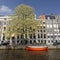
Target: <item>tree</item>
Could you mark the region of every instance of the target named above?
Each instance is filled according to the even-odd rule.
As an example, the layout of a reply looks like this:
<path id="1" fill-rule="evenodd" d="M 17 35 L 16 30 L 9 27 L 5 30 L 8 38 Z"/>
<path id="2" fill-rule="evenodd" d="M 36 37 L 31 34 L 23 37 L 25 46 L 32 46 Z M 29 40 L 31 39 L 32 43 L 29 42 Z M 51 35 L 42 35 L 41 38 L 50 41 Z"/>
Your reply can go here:
<path id="1" fill-rule="evenodd" d="M 27 18 L 31 19 L 35 18 L 35 16 L 34 9 L 31 7 L 27 5 L 22 4 L 18 6 L 15 8 L 15 15 L 19 16 L 17 17 L 23 20 L 27 19 Z"/>
<path id="2" fill-rule="evenodd" d="M 15 11 L 14 16 L 16 17 L 12 18 L 12 19 L 7 29 L 7 33 L 9 33 L 9 37 L 11 37 L 12 34 L 19 35 L 19 34 L 23 34 L 24 35 L 29 33 L 33 33 L 33 29 L 35 29 L 36 31 L 38 23 L 35 19 L 35 14 L 33 8 L 29 6 L 22 4 L 20 5 L 15 8 Z"/>

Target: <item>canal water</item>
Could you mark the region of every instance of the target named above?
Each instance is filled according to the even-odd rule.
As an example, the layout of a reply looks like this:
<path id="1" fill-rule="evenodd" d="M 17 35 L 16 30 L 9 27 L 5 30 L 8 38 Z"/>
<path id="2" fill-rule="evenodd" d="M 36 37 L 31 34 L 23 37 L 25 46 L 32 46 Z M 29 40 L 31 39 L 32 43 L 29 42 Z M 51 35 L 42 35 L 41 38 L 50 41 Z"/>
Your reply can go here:
<path id="1" fill-rule="evenodd" d="M 42 51 L 33 51 L 21 50 L 0 50 L 0 60 L 60 60 L 60 50 L 54 50 Z"/>

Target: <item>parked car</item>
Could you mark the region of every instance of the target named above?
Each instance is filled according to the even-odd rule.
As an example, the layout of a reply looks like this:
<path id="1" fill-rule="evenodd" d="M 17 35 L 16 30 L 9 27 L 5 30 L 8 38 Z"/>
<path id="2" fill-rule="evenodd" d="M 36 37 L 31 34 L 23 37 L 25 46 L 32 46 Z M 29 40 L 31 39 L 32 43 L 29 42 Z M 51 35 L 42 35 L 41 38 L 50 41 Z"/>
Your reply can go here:
<path id="1" fill-rule="evenodd" d="M 54 41 L 53 45 L 57 45 L 56 41 L 55 43 Z"/>
<path id="2" fill-rule="evenodd" d="M 4 41 L 0 44 L 5 45 L 9 45 L 9 41 Z"/>
<path id="3" fill-rule="evenodd" d="M 60 42 L 54 42 L 53 45 L 60 45 Z"/>

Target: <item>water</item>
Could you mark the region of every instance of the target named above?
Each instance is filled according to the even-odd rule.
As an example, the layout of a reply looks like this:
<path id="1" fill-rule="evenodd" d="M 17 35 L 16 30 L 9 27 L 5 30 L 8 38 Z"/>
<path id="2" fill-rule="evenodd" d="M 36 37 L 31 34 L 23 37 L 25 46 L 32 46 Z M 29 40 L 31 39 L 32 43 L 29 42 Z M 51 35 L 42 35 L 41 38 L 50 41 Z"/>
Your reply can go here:
<path id="1" fill-rule="evenodd" d="M 32 51 L 20 50 L 0 50 L 0 60 L 60 60 L 60 50 L 54 50 L 42 51 Z"/>

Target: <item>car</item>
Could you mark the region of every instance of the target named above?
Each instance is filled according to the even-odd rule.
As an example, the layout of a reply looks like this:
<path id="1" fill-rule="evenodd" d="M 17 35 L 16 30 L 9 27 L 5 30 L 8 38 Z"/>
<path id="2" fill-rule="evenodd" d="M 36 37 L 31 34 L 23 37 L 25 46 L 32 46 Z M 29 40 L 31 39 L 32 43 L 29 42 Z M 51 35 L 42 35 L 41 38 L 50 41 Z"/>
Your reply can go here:
<path id="1" fill-rule="evenodd" d="M 3 40 L 2 45 L 9 45 L 9 41 L 4 41 Z"/>
<path id="2" fill-rule="evenodd" d="M 60 42 L 54 42 L 53 45 L 60 45 Z"/>
<path id="3" fill-rule="evenodd" d="M 54 42 L 53 45 L 57 45 L 57 42 Z"/>

